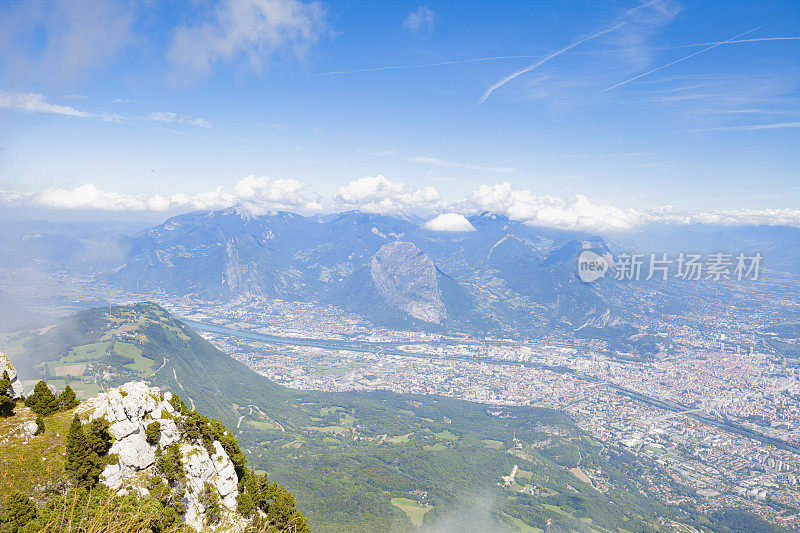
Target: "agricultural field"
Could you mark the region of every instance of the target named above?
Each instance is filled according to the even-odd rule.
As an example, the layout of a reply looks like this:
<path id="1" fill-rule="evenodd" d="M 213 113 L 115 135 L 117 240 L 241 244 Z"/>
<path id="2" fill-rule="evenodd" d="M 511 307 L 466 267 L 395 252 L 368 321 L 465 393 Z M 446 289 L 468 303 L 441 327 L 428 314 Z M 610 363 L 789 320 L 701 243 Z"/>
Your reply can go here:
<path id="1" fill-rule="evenodd" d="M 406 498 L 397 497 L 391 499 L 391 503 L 402 510 L 408 517 L 414 525 L 421 526 L 423 521 L 424 515 L 432 508 L 429 506 L 423 505 L 416 501 Z"/>

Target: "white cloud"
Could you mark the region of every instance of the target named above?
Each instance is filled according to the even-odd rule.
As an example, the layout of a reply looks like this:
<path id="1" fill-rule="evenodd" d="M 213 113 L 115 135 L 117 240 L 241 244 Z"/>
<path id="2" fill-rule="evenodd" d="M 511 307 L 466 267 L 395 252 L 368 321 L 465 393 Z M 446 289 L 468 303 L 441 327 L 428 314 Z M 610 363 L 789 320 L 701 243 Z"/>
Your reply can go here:
<path id="1" fill-rule="evenodd" d="M 670 206 L 649 210 L 623 209 L 612 205 L 595 203 L 585 196 L 580 194 L 567 198 L 560 198 L 544 195 L 536 195 L 528 190 L 515 189 L 508 183 L 490 185 L 481 185 L 467 198 L 453 205 L 463 212 L 486 211 L 507 216 L 512 220 L 541 226 L 598 232 L 633 231 L 647 223 L 656 223 L 690 225 L 695 224 L 726 225 L 787 225 L 800 227 L 800 209 L 771 209 L 755 210 L 745 209 L 722 211 L 679 211 Z"/>
<path id="2" fill-rule="evenodd" d="M 40 94 L 0 90 L 0 108 L 31 113 L 51 114 L 75 117 L 98 119 L 113 122 L 123 122 L 131 120 L 142 120 L 175 124 L 188 126 L 210 128 L 214 126 L 208 121 L 201 118 L 194 118 L 171 112 L 154 112 L 147 116 L 141 117 L 104 113 L 92 113 L 69 106 L 51 103 L 45 96 Z"/>
<path id="3" fill-rule="evenodd" d="M 316 41 L 325 27 L 324 10 L 320 4 L 315 2 L 309 3 L 296 0 L 225 0 L 217 6 L 209 22 L 193 26 L 181 26 L 176 29 L 167 56 L 169 61 L 178 71 L 177 75 L 195 78 L 209 75 L 216 66 L 229 64 L 244 60 L 251 69 L 259 73 L 264 63 L 280 51 L 289 51 L 301 58 Z"/>
<path id="4" fill-rule="evenodd" d="M 105 0 L 101 2 L 85 2 L 70 0 L 47 0 L 39 2 L 7 2 L 5 8 L 0 9 L 0 52 L 9 72 L 14 72 L 17 81 L 30 78 L 63 80 L 70 79 L 110 61 L 132 40 L 131 26 L 134 20 L 132 9 L 117 0 Z"/>
<path id="5" fill-rule="evenodd" d="M 171 209 L 190 210 L 207 210 L 222 209 L 235 206 L 238 202 L 234 195 L 225 192 L 223 187 L 218 187 L 210 192 L 194 194 L 179 193 L 171 196 L 169 205 L 165 210 Z"/>
<path id="6" fill-rule="evenodd" d="M 432 231 L 449 232 L 468 232 L 475 231 L 474 227 L 464 215 L 455 213 L 443 213 L 425 223 L 424 227 Z"/>
<path id="7" fill-rule="evenodd" d="M 425 6 L 421 6 L 415 10 L 411 12 L 403 22 L 403 27 L 410 32 L 414 34 L 423 33 L 429 34 L 433 31 L 437 17 L 436 12 Z"/>
<path id="8" fill-rule="evenodd" d="M 421 189 L 411 189 L 402 183 L 390 181 L 381 175 L 374 177 L 366 177 L 354 180 L 340 189 L 334 197 L 334 202 L 347 209 L 357 209 L 369 212 L 384 213 L 397 213 L 402 212 L 439 210 L 443 205 L 438 192 L 435 188 L 428 186 Z"/>
<path id="9" fill-rule="evenodd" d="M 321 206 L 316 195 L 310 192 L 304 183 L 293 179 L 272 179 L 264 176 L 260 177 L 250 175 L 239 181 L 234 188 L 234 194 L 237 199 L 255 212 L 262 212 L 279 210 L 315 212 L 320 210 Z"/>
<path id="10" fill-rule="evenodd" d="M 194 118 L 170 112 L 153 112 L 147 119 L 151 121 L 170 123 L 197 127 L 210 128 L 214 126 L 207 120 L 200 118 Z"/>
<path id="11" fill-rule="evenodd" d="M 15 92 L 0 90 L 0 108 L 37 113 L 57 114 L 78 117 L 94 117 L 95 115 L 67 106 L 55 104 L 48 102 L 44 96 L 40 94 Z"/>
<path id="12" fill-rule="evenodd" d="M 528 190 L 514 189 L 509 182 L 491 185 L 482 185 L 475 189 L 468 198 L 460 203 L 463 209 L 470 211 L 487 211 L 508 216 L 510 220 L 521 221 L 529 224 L 568 229 L 583 229 L 595 231 L 621 231 L 631 229 L 642 222 L 642 213 L 629 209 L 624 210 L 607 204 L 594 204 L 585 195 L 577 195 L 567 199 L 534 194 Z"/>
<path id="13" fill-rule="evenodd" d="M 29 196 L 27 201 L 37 206 L 55 209 L 76 210 L 132 211 L 146 211 L 150 210 L 159 211 L 166 210 L 169 206 L 169 201 L 159 195 L 128 195 L 104 191 L 91 184 L 87 184 L 72 190 L 68 190 L 56 188 L 50 188 L 40 193 Z"/>
<path id="14" fill-rule="evenodd" d="M 102 190 L 91 183 L 73 189 L 51 188 L 38 192 L 0 190 L 0 207 L 33 207 L 66 210 L 131 211 L 153 211 L 157 212 L 222 209 L 239 206 L 254 214 L 283 211 L 307 214 L 355 209 L 367 212 L 399 215 L 413 213 L 436 215 L 423 226 L 433 231 L 474 231 L 473 227 L 464 215 L 484 211 L 507 216 L 511 220 L 533 225 L 600 233 L 633 231 L 649 223 L 681 225 L 783 225 L 800 227 L 800 209 L 744 209 L 721 211 L 682 211 L 669 206 L 647 210 L 624 209 L 611 205 L 594 202 L 583 195 L 564 198 L 535 194 L 528 190 L 515 189 L 508 183 L 479 186 L 467 197 L 452 203 L 443 202 L 433 186 L 415 190 L 402 183 L 391 181 L 380 175 L 353 180 L 331 197 L 324 198 L 310 189 L 301 181 L 293 179 L 275 179 L 250 175 L 238 181 L 230 192 L 221 187 L 203 193 L 151 194 L 124 194 Z"/>
<path id="15" fill-rule="evenodd" d="M 180 193 L 169 195 L 122 194 L 103 190 L 90 183 L 73 189 L 50 188 L 38 193 L 0 190 L 0 205 L 15 207 L 40 207 L 65 210 L 136 211 L 201 210 L 222 209 L 239 205 L 255 214 L 260 214 L 280 210 L 303 212 L 318 212 L 321 208 L 317 195 L 310 192 L 302 182 L 291 179 L 273 179 L 250 175 L 238 181 L 232 193 L 226 192 L 223 187 L 218 187 L 212 191 L 194 194 Z"/>
<path id="16" fill-rule="evenodd" d="M 740 209 L 724 211 L 710 211 L 700 212 L 680 211 L 669 205 L 658 209 L 649 210 L 643 213 L 644 220 L 649 222 L 682 225 L 702 224 L 731 226 L 738 225 L 783 225 L 800 227 L 800 209 L 763 209 L 759 210 L 749 209 Z"/>

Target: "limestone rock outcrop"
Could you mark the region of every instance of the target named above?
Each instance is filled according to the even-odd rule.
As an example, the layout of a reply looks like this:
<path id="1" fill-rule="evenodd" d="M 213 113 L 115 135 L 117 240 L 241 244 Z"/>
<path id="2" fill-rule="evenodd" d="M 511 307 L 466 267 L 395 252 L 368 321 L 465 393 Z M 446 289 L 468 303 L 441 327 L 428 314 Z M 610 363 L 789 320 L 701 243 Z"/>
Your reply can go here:
<path id="1" fill-rule="evenodd" d="M 10 360 L 6 354 L 0 351 L 0 376 L 2 376 L 3 371 L 7 371 L 11 382 L 12 396 L 15 399 L 19 399 L 24 393 L 24 387 L 19 379 L 16 371 Z"/>
<path id="2" fill-rule="evenodd" d="M 219 441 L 212 441 L 213 454 L 202 443 L 184 439 L 180 429 L 182 416 L 170 402 L 173 394 L 149 387 L 145 382 L 131 382 L 100 394 L 82 403 L 76 411 L 83 420 L 105 418 L 110 423 L 109 432 L 114 440 L 108 453 L 117 455 L 116 463 L 107 465 L 100 477 L 101 482 L 120 492 L 134 491 L 140 494 L 147 494 L 146 481 L 157 474 L 156 463 L 157 448 L 164 450 L 177 444 L 185 476 L 183 499 L 185 507 L 184 522 L 199 531 L 235 531 L 243 529 L 244 521 L 236 512 L 238 489 L 238 478 L 232 461 Z M 214 527 L 209 527 L 204 521 L 206 509 L 200 496 L 209 484 L 217 493 L 223 510 L 223 521 Z M 147 425 L 157 421 L 161 428 L 154 442 L 147 441 Z"/>

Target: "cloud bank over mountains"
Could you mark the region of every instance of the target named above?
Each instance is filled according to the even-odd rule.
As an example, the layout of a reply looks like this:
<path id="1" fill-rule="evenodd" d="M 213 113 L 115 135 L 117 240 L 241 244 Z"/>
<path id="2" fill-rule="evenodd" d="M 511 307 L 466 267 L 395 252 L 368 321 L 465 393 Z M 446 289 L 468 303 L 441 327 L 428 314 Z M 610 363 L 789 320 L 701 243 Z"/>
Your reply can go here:
<path id="1" fill-rule="evenodd" d="M 592 200 L 581 194 L 563 198 L 536 194 L 530 190 L 515 188 L 508 182 L 477 186 L 467 197 L 451 201 L 443 200 L 435 187 L 414 188 L 380 175 L 356 179 L 341 187 L 334 195 L 322 196 L 297 179 L 275 179 L 263 176 L 250 175 L 239 180 L 229 192 L 223 186 L 204 193 L 150 194 L 124 194 L 103 190 L 90 183 L 73 189 L 51 188 L 38 192 L 0 190 L 0 207 L 6 207 L 66 210 L 158 212 L 168 213 L 241 207 L 256 215 L 279 211 L 289 211 L 307 215 L 355 210 L 371 213 L 395 215 L 413 214 L 428 218 L 425 227 L 433 231 L 463 232 L 476 230 L 465 216 L 485 212 L 493 213 L 535 226 L 607 232 L 633 231 L 650 223 L 734 225 L 783 225 L 800 227 L 800 209 L 743 209 L 723 211 L 688 211 L 666 206 L 650 209 L 621 208 Z"/>
<path id="2" fill-rule="evenodd" d="M 422 189 L 411 189 L 402 183 L 391 181 L 381 175 L 373 177 L 366 177 L 354 180 L 345 186 L 340 188 L 337 194 L 333 197 L 333 201 L 346 209 L 355 209 L 377 213 L 391 213 L 441 210 L 446 205 L 441 200 L 438 191 L 433 187 L 427 186 Z"/>

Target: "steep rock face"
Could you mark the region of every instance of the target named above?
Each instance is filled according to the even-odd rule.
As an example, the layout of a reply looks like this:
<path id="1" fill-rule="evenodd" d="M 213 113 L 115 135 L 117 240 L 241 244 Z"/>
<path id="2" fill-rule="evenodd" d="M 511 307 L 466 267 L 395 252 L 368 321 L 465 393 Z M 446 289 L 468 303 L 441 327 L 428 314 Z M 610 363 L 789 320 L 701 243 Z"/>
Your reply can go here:
<path id="1" fill-rule="evenodd" d="M 205 483 L 209 483 L 218 491 L 222 505 L 232 512 L 236 509 L 238 490 L 238 479 L 233 464 L 218 441 L 214 441 L 213 445 L 215 453 L 211 456 L 203 446 L 195 445 L 180 444 L 181 455 L 185 458 L 184 466 L 186 470 L 189 499 L 187 510 L 184 520 L 195 528 L 200 529 L 196 524 L 202 525 L 206 508 L 196 498 L 202 493 Z"/>
<path id="2" fill-rule="evenodd" d="M 156 451 L 157 447 L 164 449 L 173 444 L 178 444 L 182 463 L 186 474 L 186 488 L 183 502 L 187 508 L 183 520 L 195 529 L 205 531 L 209 529 L 204 523 L 206 508 L 200 497 L 207 482 L 217 491 L 220 502 L 225 509 L 224 520 L 218 525 L 217 530 L 237 530 L 243 528 L 244 520 L 235 513 L 238 493 L 238 480 L 234 465 L 218 440 L 213 442 L 214 453 L 210 453 L 202 444 L 183 440 L 179 427 L 181 416 L 170 403 L 171 393 L 148 387 L 145 382 L 131 382 L 94 397 L 81 404 L 77 411 L 80 417 L 92 420 L 103 417 L 110 422 L 109 433 L 115 438 L 108 454 L 117 454 L 118 463 L 108 465 L 101 474 L 100 481 L 119 492 L 131 490 L 143 494 L 148 492 L 142 483 L 155 473 Z M 152 444 L 146 439 L 146 426 L 157 420 L 161 427 L 157 442 Z"/>
<path id="3" fill-rule="evenodd" d="M 224 267 L 223 279 L 229 293 L 234 296 L 245 299 L 264 296 L 264 292 L 261 286 L 261 279 L 256 261 L 243 261 L 240 256 L 238 240 L 234 238 L 227 241 L 225 248 L 225 253 L 226 257 Z"/>
<path id="4" fill-rule="evenodd" d="M 413 243 L 399 241 L 383 245 L 375 255 L 370 264 L 370 276 L 381 298 L 388 304 L 407 313 L 418 320 L 439 324 L 447 317 L 447 310 L 439 291 L 437 270 L 431 258 L 424 254 Z"/>
<path id="5" fill-rule="evenodd" d="M 112 272 L 107 273 L 108 279 L 124 286 L 147 290 L 161 290 L 181 294 L 194 294 L 210 300 L 230 300 L 266 297 L 284 297 L 288 292 L 293 294 L 296 282 L 290 263 L 295 239 L 292 232 L 298 231 L 293 224 L 295 217 L 289 214 L 279 214 L 268 216 L 254 216 L 245 210 L 233 208 L 221 211 L 187 213 L 169 219 L 163 224 L 150 229 L 146 234 L 132 240 L 130 255 L 125 262 Z M 303 226 L 302 217 L 297 217 L 299 227 Z M 275 245 L 280 236 L 281 244 Z"/>
<path id="6" fill-rule="evenodd" d="M 0 352 L 0 378 L 4 370 L 7 372 L 11 383 L 12 397 L 15 399 L 19 399 L 24 392 L 24 388 L 20 380 L 14 367 L 5 353 Z"/>

